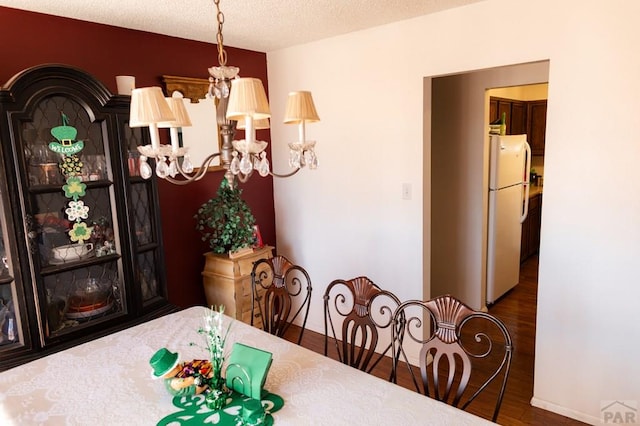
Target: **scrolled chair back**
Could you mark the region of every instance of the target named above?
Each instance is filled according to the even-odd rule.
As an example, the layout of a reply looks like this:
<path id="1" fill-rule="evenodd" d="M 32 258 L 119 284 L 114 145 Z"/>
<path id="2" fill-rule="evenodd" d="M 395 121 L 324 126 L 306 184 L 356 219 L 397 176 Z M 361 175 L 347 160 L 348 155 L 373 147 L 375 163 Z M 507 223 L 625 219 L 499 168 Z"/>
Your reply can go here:
<path id="1" fill-rule="evenodd" d="M 492 421 L 496 422 L 504 394 L 511 364 L 513 347 L 510 334 L 502 321 L 487 313 L 474 310 L 449 294 L 426 301 L 412 300 L 402 303 L 394 313 L 395 333 L 393 350 L 394 377 L 405 372 L 410 376 L 416 391 L 464 410 L 475 400 L 482 398 L 495 398 L 495 406 Z M 412 363 L 418 365 L 419 375 L 415 367 L 410 367 Z"/>
<path id="2" fill-rule="evenodd" d="M 284 256 L 279 255 L 268 259 L 260 259 L 254 263 L 251 274 L 252 292 L 251 326 L 255 323 L 257 319 L 261 320 L 263 330 L 283 338 L 291 325 L 297 323 L 301 326 L 296 343 L 301 344 L 309 312 L 312 289 L 311 279 L 306 270 L 300 266 L 293 263 Z"/>
<path id="3" fill-rule="evenodd" d="M 390 329 L 393 321 L 393 313 L 400 304 L 399 299 L 392 293 L 382 289 L 366 277 L 361 276 L 348 280 L 338 279 L 331 282 L 328 286 L 324 295 L 325 331 L 324 354 L 329 355 L 329 341 L 333 342 L 332 350 L 337 354 L 337 358 L 343 363 L 366 372 L 371 372 L 385 356 L 391 355 L 392 351 L 391 338 L 393 334 Z"/>

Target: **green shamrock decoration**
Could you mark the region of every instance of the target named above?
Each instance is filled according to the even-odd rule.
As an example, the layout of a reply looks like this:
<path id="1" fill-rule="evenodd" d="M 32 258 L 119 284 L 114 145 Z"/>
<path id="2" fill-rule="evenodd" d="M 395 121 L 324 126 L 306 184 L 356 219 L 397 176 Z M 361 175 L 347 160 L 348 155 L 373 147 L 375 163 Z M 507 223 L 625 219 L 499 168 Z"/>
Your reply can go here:
<path id="1" fill-rule="evenodd" d="M 70 237 L 71 241 L 76 242 L 83 244 L 85 240 L 87 240 L 90 238 L 93 227 L 88 227 L 85 222 L 78 222 L 73 225 L 73 227 L 68 233 Z"/>
<path id="2" fill-rule="evenodd" d="M 205 403 L 205 394 L 186 396 L 175 396 L 172 401 L 173 405 L 180 410 L 166 416 L 158 422 L 158 426 L 179 425 L 201 425 L 205 424 L 223 426 L 234 426 L 240 424 L 248 424 L 243 422 L 241 416 L 243 403 L 246 397 L 233 391 L 224 408 L 216 411 L 208 408 Z M 267 393 L 260 399 L 266 413 L 262 426 L 273 426 L 274 420 L 271 414 L 281 409 L 284 405 L 284 400 L 278 395 L 271 393 Z"/>
<path id="3" fill-rule="evenodd" d="M 86 185 L 82 182 L 80 178 L 75 176 L 67 177 L 66 184 L 61 188 L 64 190 L 66 198 L 72 198 L 75 202 L 79 198 L 85 195 Z"/>

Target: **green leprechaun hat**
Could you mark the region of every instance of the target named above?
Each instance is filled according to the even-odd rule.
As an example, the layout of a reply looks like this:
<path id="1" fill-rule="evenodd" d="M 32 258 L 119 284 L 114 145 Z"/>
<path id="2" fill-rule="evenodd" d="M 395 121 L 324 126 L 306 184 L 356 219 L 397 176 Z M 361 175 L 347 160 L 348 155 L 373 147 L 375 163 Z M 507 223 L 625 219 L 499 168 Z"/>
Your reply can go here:
<path id="1" fill-rule="evenodd" d="M 154 378 L 159 378 L 170 372 L 172 370 L 177 366 L 179 357 L 178 353 L 174 353 L 165 348 L 161 348 L 153 355 L 149 362 L 153 370 L 152 374 Z"/>
<path id="2" fill-rule="evenodd" d="M 70 141 L 75 141 L 77 134 L 77 129 L 74 127 L 68 125 L 68 119 L 66 115 L 62 112 L 62 119 L 63 125 L 55 127 L 51 129 L 51 133 L 55 138 L 61 142 Z"/>

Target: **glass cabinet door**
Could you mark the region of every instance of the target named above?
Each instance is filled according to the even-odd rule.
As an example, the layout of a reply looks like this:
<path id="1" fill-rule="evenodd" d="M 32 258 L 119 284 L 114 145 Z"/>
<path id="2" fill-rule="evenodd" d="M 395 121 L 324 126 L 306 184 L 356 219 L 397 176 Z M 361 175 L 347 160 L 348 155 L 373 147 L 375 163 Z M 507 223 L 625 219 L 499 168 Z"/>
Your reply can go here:
<path id="1" fill-rule="evenodd" d="M 36 286 L 36 298 L 40 313 L 40 334 L 45 344 L 49 339 L 63 335 L 126 312 L 127 308 L 123 285 L 122 252 L 107 132 L 108 120 L 90 116 L 86 106 L 70 97 L 54 95 L 43 98 L 37 103 L 30 118 L 19 122 L 23 160 L 23 180 L 29 259 Z"/>
<path id="2" fill-rule="evenodd" d="M 127 149 L 129 188 L 129 207 L 131 214 L 131 219 L 135 233 L 132 243 L 134 247 L 136 268 L 135 274 L 139 287 L 143 307 L 165 297 L 161 289 L 165 287 L 160 282 L 161 271 L 157 270 L 157 265 L 162 265 L 159 237 L 160 233 L 159 226 L 153 219 L 152 209 L 157 202 L 157 195 L 151 182 L 140 177 L 138 146 L 147 144 L 143 138 L 143 128 L 130 128 L 126 123 L 123 127 L 125 132 L 125 145 Z"/>
<path id="3" fill-rule="evenodd" d="M 16 292 L 16 285 L 8 241 L 7 240 L 6 223 L 3 216 L 4 208 L 1 198 L 0 200 L 0 301 L 0 349 L 16 343 L 20 343 L 24 341 L 20 317 L 20 306 Z"/>
<path id="4" fill-rule="evenodd" d="M 31 335 L 22 278 L 15 240 L 11 231 L 14 225 L 10 208 L 9 193 L 7 189 L 5 177 L 0 172 L 0 366 L 5 362 L 16 358 L 32 350 Z M 3 156 L 0 151 L 0 160 Z"/>

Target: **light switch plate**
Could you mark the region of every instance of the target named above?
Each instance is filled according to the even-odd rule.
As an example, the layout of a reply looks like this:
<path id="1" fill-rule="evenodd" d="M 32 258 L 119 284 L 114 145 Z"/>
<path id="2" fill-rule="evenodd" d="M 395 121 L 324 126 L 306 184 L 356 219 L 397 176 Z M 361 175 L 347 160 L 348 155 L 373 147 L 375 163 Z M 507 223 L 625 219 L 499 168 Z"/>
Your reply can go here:
<path id="1" fill-rule="evenodd" d="M 412 187 L 410 183 L 403 183 L 402 186 L 402 199 L 405 200 L 411 200 L 412 196 Z"/>

